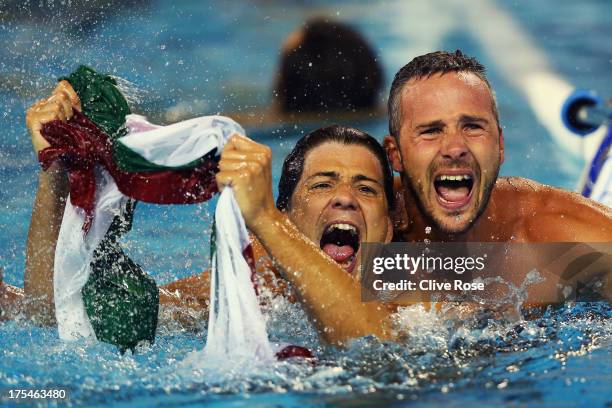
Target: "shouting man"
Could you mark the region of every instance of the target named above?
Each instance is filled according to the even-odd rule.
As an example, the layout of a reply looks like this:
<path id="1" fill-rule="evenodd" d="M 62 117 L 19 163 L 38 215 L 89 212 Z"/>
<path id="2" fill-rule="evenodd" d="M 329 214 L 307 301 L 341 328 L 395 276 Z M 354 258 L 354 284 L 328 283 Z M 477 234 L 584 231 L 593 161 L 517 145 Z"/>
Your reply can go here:
<path id="1" fill-rule="evenodd" d="M 404 226 L 396 229 L 396 239 L 403 241 L 421 241 L 426 238 L 432 241 L 531 242 L 612 242 L 612 213 L 609 208 L 570 192 L 542 185 L 531 180 L 520 178 L 498 178 L 499 169 L 504 159 L 504 139 L 494 94 L 485 74 L 485 68 L 477 61 L 458 52 L 436 52 L 417 57 L 397 72 L 393 81 L 388 102 L 390 135 L 384 139 L 392 167 L 401 174 L 401 188 L 404 205 L 398 209 Z"/>

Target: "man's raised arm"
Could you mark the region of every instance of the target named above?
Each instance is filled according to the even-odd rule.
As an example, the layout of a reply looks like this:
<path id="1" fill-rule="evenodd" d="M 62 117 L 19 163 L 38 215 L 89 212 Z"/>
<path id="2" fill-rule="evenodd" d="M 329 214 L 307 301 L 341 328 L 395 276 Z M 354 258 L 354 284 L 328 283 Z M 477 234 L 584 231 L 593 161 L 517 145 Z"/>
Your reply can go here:
<path id="1" fill-rule="evenodd" d="M 53 323 L 54 318 L 53 283 L 53 273 L 55 250 L 66 200 L 69 190 L 67 175 L 60 163 L 55 163 L 46 171 L 40 170 L 38 186 L 28 236 L 24 284 L 26 315 L 36 321 L 45 324 Z M 73 109 L 80 109 L 80 103 L 78 97 L 72 88 L 65 80 L 58 84 L 51 96 L 36 103 L 26 113 L 26 125 L 30 133 L 34 150 L 37 156 L 40 151 L 49 146 L 41 134 L 42 125 L 53 120 L 67 120 L 72 117 Z"/>

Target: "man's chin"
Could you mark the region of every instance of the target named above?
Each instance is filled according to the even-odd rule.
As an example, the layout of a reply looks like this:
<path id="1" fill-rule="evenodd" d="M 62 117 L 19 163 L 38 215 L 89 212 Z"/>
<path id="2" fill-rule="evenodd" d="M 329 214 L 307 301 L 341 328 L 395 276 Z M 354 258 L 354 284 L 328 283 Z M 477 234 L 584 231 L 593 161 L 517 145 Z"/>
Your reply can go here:
<path id="1" fill-rule="evenodd" d="M 451 222 L 440 221 L 436 221 L 436 228 L 442 232 L 449 235 L 459 235 L 464 233 L 468 231 L 472 226 L 472 222 L 468 221 L 459 223 Z"/>
<path id="2" fill-rule="evenodd" d="M 471 228 L 476 217 L 476 213 L 473 209 L 469 211 L 450 213 L 441 212 L 436 212 L 433 216 L 429 217 L 435 228 L 443 233 L 451 235 L 459 235 L 465 233 Z"/>

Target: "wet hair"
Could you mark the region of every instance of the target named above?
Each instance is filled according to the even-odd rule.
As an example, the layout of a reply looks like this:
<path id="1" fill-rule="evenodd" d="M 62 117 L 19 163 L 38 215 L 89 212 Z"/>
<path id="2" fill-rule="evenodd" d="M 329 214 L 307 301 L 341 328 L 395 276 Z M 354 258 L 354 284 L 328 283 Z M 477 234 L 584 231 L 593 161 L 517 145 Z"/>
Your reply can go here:
<path id="1" fill-rule="evenodd" d="M 499 116 L 497 106 L 492 89 L 486 75 L 486 69 L 476 58 L 465 55 L 459 49 L 453 53 L 442 51 L 438 51 L 420 56 L 415 58 L 397 72 L 392 83 L 389 95 L 388 104 L 389 126 L 389 133 L 393 136 L 397 138 L 399 135 L 401 119 L 401 103 L 402 91 L 406 83 L 414 78 L 419 79 L 433 75 L 438 73 L 442 74 L 452 72 L 466 72 L 473 73 L 483 81 L 491 91 L 493 112 L 499 128 Z"/>
<path id="2" fill-rule="evenodd" d="M 303 172 L 306 156 L 308 152 L 325 143 L 335 142 L 347 145 L 356 145 L 363 146 L 375 155 L 380 163 L 383 174 L 383 186 L 389 209 L 393 207 L 394 200 L 393 183 L 393 175 L 385 151 L 378 141 L 370 135 L 355 128 L 338 125 L 331 125 L 313 131 L 300 139 L 286 158 L 284 162 L 281 176 L 278 187 L 279 192 L 276 205 L 279 210 L 286 211 L 290 209 L 292 196 Z"/>
<path id="3" fill-rule="evenodd" d="M 302 38 L 298 46 L 284 52 L 281 57 L 279 73 L 274 93 L 278 100 L 280 110 L 285 113 L 298 112 L 352 111 L 358 109 L 375 107 L 382 96 L 383 72 L 372 48 L 361 34 L 354 29 L 342 23 L 320 19 L 313 19 L 306 23 L 302 31 Z"/>

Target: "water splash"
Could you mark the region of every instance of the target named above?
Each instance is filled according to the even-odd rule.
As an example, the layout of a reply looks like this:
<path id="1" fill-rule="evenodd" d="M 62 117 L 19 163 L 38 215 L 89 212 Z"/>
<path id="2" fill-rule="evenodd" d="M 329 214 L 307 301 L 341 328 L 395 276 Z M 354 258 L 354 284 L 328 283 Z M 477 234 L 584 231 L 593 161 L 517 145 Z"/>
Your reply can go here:
<path id="1" fill-rule="evenodd" d="M 144 89 L 137 84 L 126 79 L 118 76 L 111 76 L 116 82 L 117 86 L 128 102 L 130 106 L 139 106 L 145 101 L 152 99 L 152 92 Z"/>

